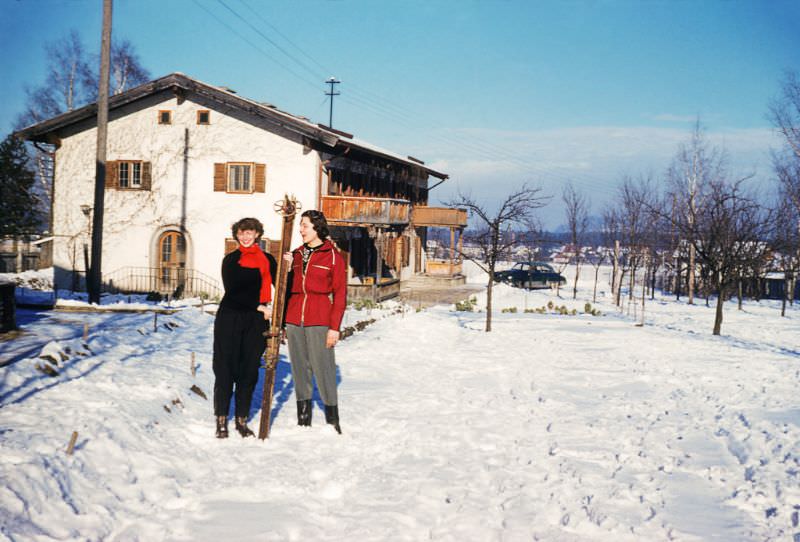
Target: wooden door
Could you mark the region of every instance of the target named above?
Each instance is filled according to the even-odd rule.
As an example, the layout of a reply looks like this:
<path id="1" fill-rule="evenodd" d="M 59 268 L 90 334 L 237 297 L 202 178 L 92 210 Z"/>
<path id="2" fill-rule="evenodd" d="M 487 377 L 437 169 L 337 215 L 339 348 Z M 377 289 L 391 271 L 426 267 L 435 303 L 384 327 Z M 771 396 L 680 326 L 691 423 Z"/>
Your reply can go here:
<path id="1" fill-rule="evenodd" d="M 185 279 L 184 274 L 186 259 L 185 240 L 182 234 L 174 231 L 170 231 L 162 234 L 159 240 L 159 277 L 160 281 L 159 288 L 162 291 L 175 291 L 178 287 L 182 287 Z"/>

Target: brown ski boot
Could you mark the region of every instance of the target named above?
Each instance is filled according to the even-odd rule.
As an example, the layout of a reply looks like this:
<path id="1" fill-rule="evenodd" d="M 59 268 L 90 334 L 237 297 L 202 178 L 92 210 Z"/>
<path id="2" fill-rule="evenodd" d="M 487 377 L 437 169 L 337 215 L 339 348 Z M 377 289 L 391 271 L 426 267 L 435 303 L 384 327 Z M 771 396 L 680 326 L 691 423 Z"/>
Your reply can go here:
<path id="1" fill-rule="evenodd" d="M 235 419 L 235 425 L 236 429 L 243 438 L 249 437 L 254 435 L 253 431 L 248 428 L 246 424 L 246 417 L 236 416 Z"/>
<path id="2" fill-rule="evenodd" d="M 227 416 L 216 416 L 216 438 L 222 439 L 223 438 L 228 438 L 229 434 L 228 431 L 227 420 Z"/>

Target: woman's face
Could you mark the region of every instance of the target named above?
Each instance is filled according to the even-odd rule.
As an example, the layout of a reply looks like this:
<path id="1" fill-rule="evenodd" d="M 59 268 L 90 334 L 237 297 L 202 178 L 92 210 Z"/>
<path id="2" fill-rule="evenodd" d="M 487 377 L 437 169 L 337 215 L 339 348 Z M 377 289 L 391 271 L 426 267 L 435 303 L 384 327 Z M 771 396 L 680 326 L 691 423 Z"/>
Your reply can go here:
<path id="1" fill-rule="evenodd" d="M 317 244 L 320 240 L 316 231 L 314 230 L 313 225 L 309 218 L 310 217 L 302 217 L 299 228 L 300 228 L 300 232 L 303 242 L 309 244 Z"/>
<path id="2" fill-rule="evenodd" d="M 250 229 L 248 230 L 238 230 L 236 236 L 238 241 L 241 246 L 246 248 L 251 246 L 255 243 L 257 236 L 257 231 Z"/>

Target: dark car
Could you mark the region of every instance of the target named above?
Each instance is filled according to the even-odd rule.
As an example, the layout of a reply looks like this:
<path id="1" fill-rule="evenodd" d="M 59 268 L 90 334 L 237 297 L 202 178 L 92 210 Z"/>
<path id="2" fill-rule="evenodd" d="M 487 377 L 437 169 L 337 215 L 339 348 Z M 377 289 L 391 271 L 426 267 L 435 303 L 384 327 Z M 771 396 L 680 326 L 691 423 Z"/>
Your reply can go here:
<path id="1" fill-rule="evenodd" d="M 513 286 L 529 289 L 546 288 L 560 284 L 562 285 L 566 283 L 566 279 L 560 274 L 555 271 L 549 264 L 542 262 L 518 262 L 511 269 L 502 271 L 495 273 L 495 281 L 507 283 Z"/>

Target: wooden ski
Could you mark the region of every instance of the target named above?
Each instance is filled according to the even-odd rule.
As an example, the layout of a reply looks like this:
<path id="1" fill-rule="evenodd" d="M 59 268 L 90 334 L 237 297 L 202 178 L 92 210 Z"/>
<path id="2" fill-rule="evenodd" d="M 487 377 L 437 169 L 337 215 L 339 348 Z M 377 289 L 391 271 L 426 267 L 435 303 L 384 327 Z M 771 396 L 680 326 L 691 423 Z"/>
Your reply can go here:
<path id="1" fill-rule="evenodd" d="M 275 211 L 283 217 L 283 227 L 281 237 L 279 255 L 277 259 L 277 275 L 275 279 L 275 284 L 272 315 L 270 329 L 266 332 L 267 342 L 265 357 L 265 372 L 258 438 L 262 440 L 268 438 L 270 426 L 272 402 L 276 368 L 278 362 L 285 309 L 288 273 L 291 263 L 285 261 L 283 255 L 291 250 L 291 241 L 294 224 L 295 216 L 299 206 L 295 198 L 285 195 L 284 200 L 275 203 Z"/>

